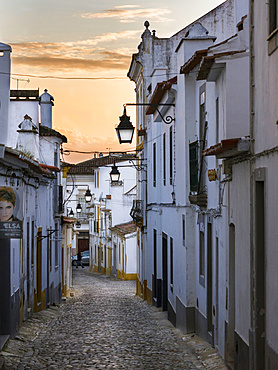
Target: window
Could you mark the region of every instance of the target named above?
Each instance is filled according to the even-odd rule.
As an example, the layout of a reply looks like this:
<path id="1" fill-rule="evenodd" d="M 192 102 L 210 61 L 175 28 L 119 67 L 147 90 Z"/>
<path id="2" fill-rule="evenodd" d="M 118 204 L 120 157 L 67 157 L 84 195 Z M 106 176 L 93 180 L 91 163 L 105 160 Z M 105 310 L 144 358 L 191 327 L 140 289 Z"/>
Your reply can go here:
<path id="1" fill-rule="evenodd" d="M 166 133 L 164 133 L 163 136 L 163 184 L 165 187 L 166 183 Z"/>
<path id="2" fill-rule="evenodd" d="M 30 224 L 31 223 L 27 222 L 27 231 L 26 235 L 27 249 L 27 274 L 29 280 L 30 261 Z"/>
<path id="3" fill-rule="evenodd" d="M 216 101 L 216 143 L 220 142 L 219 141 L 219 98 L 217 98 Z"/>
<path id="4" fill-rule="evenodd" d="M 207 128 L 206 115 L 206 94 L 205 89 L 206 85 L 205 84 L 200 87 L 200 107 L 199 128 L 199 135 L 200 143 L 199 154 L 200 162 L 199 183 L 199 191 L 197 192 L 204 192 L 205 184 L 206 162 L 204 161 L 202 153 L 205 148 L 206 144 L 206 132 Z"/>
<path id="5" fill-rule="evenodd" d="M 169 165 L 170 175 L 169 173 L 170 181 L 170 185 L 174 184 L 173 183 L 173 134 L 172 127 L 170 127 L 169 136 Z"/>
<path id="6" fill-rule="evenodd" d="M 31 257 L 31 265 L 34 266 L 34 258 L 35 242 L 35 224 L 33 219 L 32 223 L 32 227 L 31 234 L 32 241 L 30 242 L 32 242 Z"/>
<path id="7" fill-rule="evenodd" d="M 157 277 L 157 230 L 155 229 L 153 229 L 153 277 L 152 292 L 153 298 L 157 298 L 157 281 L 156 283 Z"/>
<path id="8" fill-rule="evenodd" d="M 154 143 L 153 146 L 153 186 L 156 187 L 156 143 Z"/>
<path id="9" fill-rule="evenodd" d="M 51 233 L 52 227 L 50 227 L 50 232 L 51 234 L 49 238 L 49 268 L 51 272 L 52 269 L 52 250 L 53 238 L 53 234 Z"/>
<path id="10" fill-rule="evenodd" d="M 269 0 L 269 36 L 267 40 L 268 40 L 268 54 L 271 55 L 278 47 L 278 3 L 277 5 L 278 0 Z"/>
<path id="11" fill-rule="evenodd" d="M 59 243 L 58 239 L 59 235 L 58 227 L 58 223 L 56 223 L 55 226 L 55 230 L 58 230 L 56 231 L 55 232 L 55 268 L 57 268 L 59 263 Z"/>
<path id="12" fill-rule="evenodd" d="M 185 215 L 182 215 L 182 232 L 183 246 L 185 246 L 185 235 L 186 237 L 185 232 Z"/>
<path id="13" fill-rule="evenodd" d="M 277 0 L 269 0 L 269 34 L 272 34 L 278 27 L 278 11 Z"/>
<path id="14" fill-rule="evenodd" d="M 198 141 L 195 141 L 189 144 L 189 155 L 190 175 L 190 192 L 193 193 L 197 192 L 198 190 L 198 145 Z"/>
<path id="15" fill-rule="evenodd" d="M 204 236 L 204 232 L 202 231 L 200 231 L 199 239 L 199 281 L 201 285 L 205 286 L 205 253 Z"/>
<path id="16" fill-rule="evenodd" d="M 95 188 L 99 188 L 99 171 L 95 171 Z"/>
<path id="17" fill-rule="evenodd" d="M 216 145 L 219 141 L 219 98 L 217 98 L 216 101 Z M 218 159 L 216 159 L 216 166 L 218 166 Z"/>
<path id="18" fill-rule="evenodd" d="M 174 238 L 170 237 L 170 284 L 173 285 L 173 239 Z"/>
<path id="19" fill-rule="evenodd" d="M 153 251 L 154 257 L 153 255 L 154 269 L 154 274 L 156 278 L 157 274 L 157 231 L 155 228 L 153 231 Z"/>

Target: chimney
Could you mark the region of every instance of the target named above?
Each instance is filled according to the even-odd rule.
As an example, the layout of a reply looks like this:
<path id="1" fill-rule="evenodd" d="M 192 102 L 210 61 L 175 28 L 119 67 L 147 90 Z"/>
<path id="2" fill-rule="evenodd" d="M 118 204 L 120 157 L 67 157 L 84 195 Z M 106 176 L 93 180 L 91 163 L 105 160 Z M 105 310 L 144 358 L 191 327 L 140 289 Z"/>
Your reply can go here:
<path id="1" fill-rule="evenodd" d="M 39 147 L 39 132 L 37 126 L 32 122 L 32 118 L 27 115 L 25 115 L 23 120 L 18 127 L 19 127 L 18 133 L 17 150 L 21 151 L 28 157 L 37 161 L 39 152 L 38 153 Z"/>
<path id="2" fill-rule="evenodd" d="M 41 125 L 45 126 L 52 129 L 52 107 L 54 104 L 54 99 L 49 93 L 48 95 L 47 89 L 43 90 L 45 91 L 40 97 L 40 103 L 39 103 L 41 107 Z"/>
<path id="3" fill-rule="evenodd" d="M 10 46 L 2 43 L 0 43 L 0 71 L 2 72 L 0 75 L 0 133 L 1 131 L 0 140 L 0 144 L 7 145 L 8 133 L 8 123 L 9 113 L 10 91 L 10 54 L 12 50 Z"/>

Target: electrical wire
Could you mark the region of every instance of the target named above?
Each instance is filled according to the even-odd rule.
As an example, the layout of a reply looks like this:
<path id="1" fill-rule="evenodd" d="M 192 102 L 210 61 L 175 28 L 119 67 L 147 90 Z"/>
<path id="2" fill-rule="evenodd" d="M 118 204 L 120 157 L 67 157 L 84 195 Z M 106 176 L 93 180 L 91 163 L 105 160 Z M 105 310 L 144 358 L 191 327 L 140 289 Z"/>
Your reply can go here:
<path id="1" fill-rule="evenodd" d="M 12 73 L 6 72 L 0 72 L 0 74 L 4 74 L 12 76 L 17 76 L 34 78 L 47 79 L 68 80 L 124 80 L 128 78 L 124 76 L 122 77 L 117 76 L 107 77 L 102 76 L 98 77 L 70 77 L 54 76 L 48 75 L 50 76 L 31 75 L 27 74 Z M 169 71 L 168 76 L 172 75 L 175 76 L 181 72 L 170 72 Z M 222 69 L 222 67 L 212 67 L 211 70 L 217 70 Z M 191 71 L 185 74 L 189 75 L 192 74 L 196 74 L 196 71 Z M 159 77 L 165 77 L 165 74 L 157 75 L 155 76 Z M 151 76 L 144 76 L 146 79 L 146 77 L 150 78 L 153 76 L 149 75 Z M 138 77 L 140 76 L 134 76 L 136 77 L 134 78 Z"/>

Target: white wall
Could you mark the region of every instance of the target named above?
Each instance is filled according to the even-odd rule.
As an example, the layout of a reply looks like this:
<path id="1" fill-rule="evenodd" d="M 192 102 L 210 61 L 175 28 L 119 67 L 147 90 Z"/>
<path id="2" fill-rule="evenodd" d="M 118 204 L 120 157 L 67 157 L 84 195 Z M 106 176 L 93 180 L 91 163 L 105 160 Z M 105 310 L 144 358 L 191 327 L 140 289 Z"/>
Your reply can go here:
<path id="1" fill-rule="evenodd" d="M 9 104 L 10 105 L 9 122 L 9 129 L 8 140 L 7 145 L 12 148 L 16 148 L 18 137 L 18 132 L 17 132 L 19 124 L 24 120 L 24 116 L 28 113 L 28 116 L 32 118 L 32 122 L 39 128 L 39 101 L 22 100 L 18 101 L 13 99 Z"/>

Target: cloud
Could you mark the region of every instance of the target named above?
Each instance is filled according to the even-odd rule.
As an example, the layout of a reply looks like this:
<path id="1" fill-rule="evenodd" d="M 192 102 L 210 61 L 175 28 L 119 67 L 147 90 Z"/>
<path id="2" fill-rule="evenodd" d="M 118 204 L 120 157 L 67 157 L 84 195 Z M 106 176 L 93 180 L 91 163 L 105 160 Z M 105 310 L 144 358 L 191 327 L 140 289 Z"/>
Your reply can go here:
<path id="1" fill-rule="evenodd" d="M 123 23 L 129 23 L 134 22 L 138 20 L 138 18 L 144 18 L 144 19 L 148 18 L 155 22 L 162 22 L 172 20 L 166 16 L 172 12 L 165 8 L 153 8 L 145 9 L 135 5 L 134 6 L 130 5 L 126 5 L 124 6 L 115 6 L 114 8 L 105 10 L 105 11 L 98 13 L 85 13 L 81 15 L 81 17 L 90 19 L 99 18 L 101 19 L 106 18 L 112 18 L 119 19 Z"/>
<path id="2" fill-rule="evenodd" d="M 115 69 L 126 70 L 130 63 L 130 57 L 114 52 L 105 51 L 99 54 L 103 56 L 103 58 L 93 59 L 71 58 L 60 57 L 50 56 L 40 56 L 34 57 L 22 56 L 14 56 L 12 59 L 14 65 L 20 65 L 45 68 L 49 70 L 53 70 L 57 71 L 57 69 L 67 70 L 78 69 L 86 70 L 107 69 Z"/>
<path id="3" fill-rule="evenodd" d="M 119 40 L 136 39 L 140 35 L 141 31 L 128 30 L 123 32 L 107 33 L 103 34 L 91 39 L 68 42 L 51 43 L 31 42 L 12 43 L 13 52 L 12 56 L 14 65 L 23 65 L 35 67 L 42 67 L 49 70 L 60 68 L 64 70 L 77 69 L 87 70 L 98 69 L 110 69 L 125 70 L 128 68 L 133 50 L 126 47 L 120 48 Z M 111 42 L 114 45 L 108 50 L 100 45 Z"/>
<path id="4" fill-rule="evenodd" d="M 25 42 L 15 43 L 11 44 L 16 53 L 23 54 L 27 56 L 31 54 L 33 55 L 48 54 L 66 55 L 70 56 L 70 54 L 74 53 L 93 52 L 98 44 L 113 42 L 123 40 L 137 39 L 140 34 L 143 30 L 127 30 L 125 31 L 102 34 L 90 39 L 67 42 L 52 43 L 32 42 Z"/>

